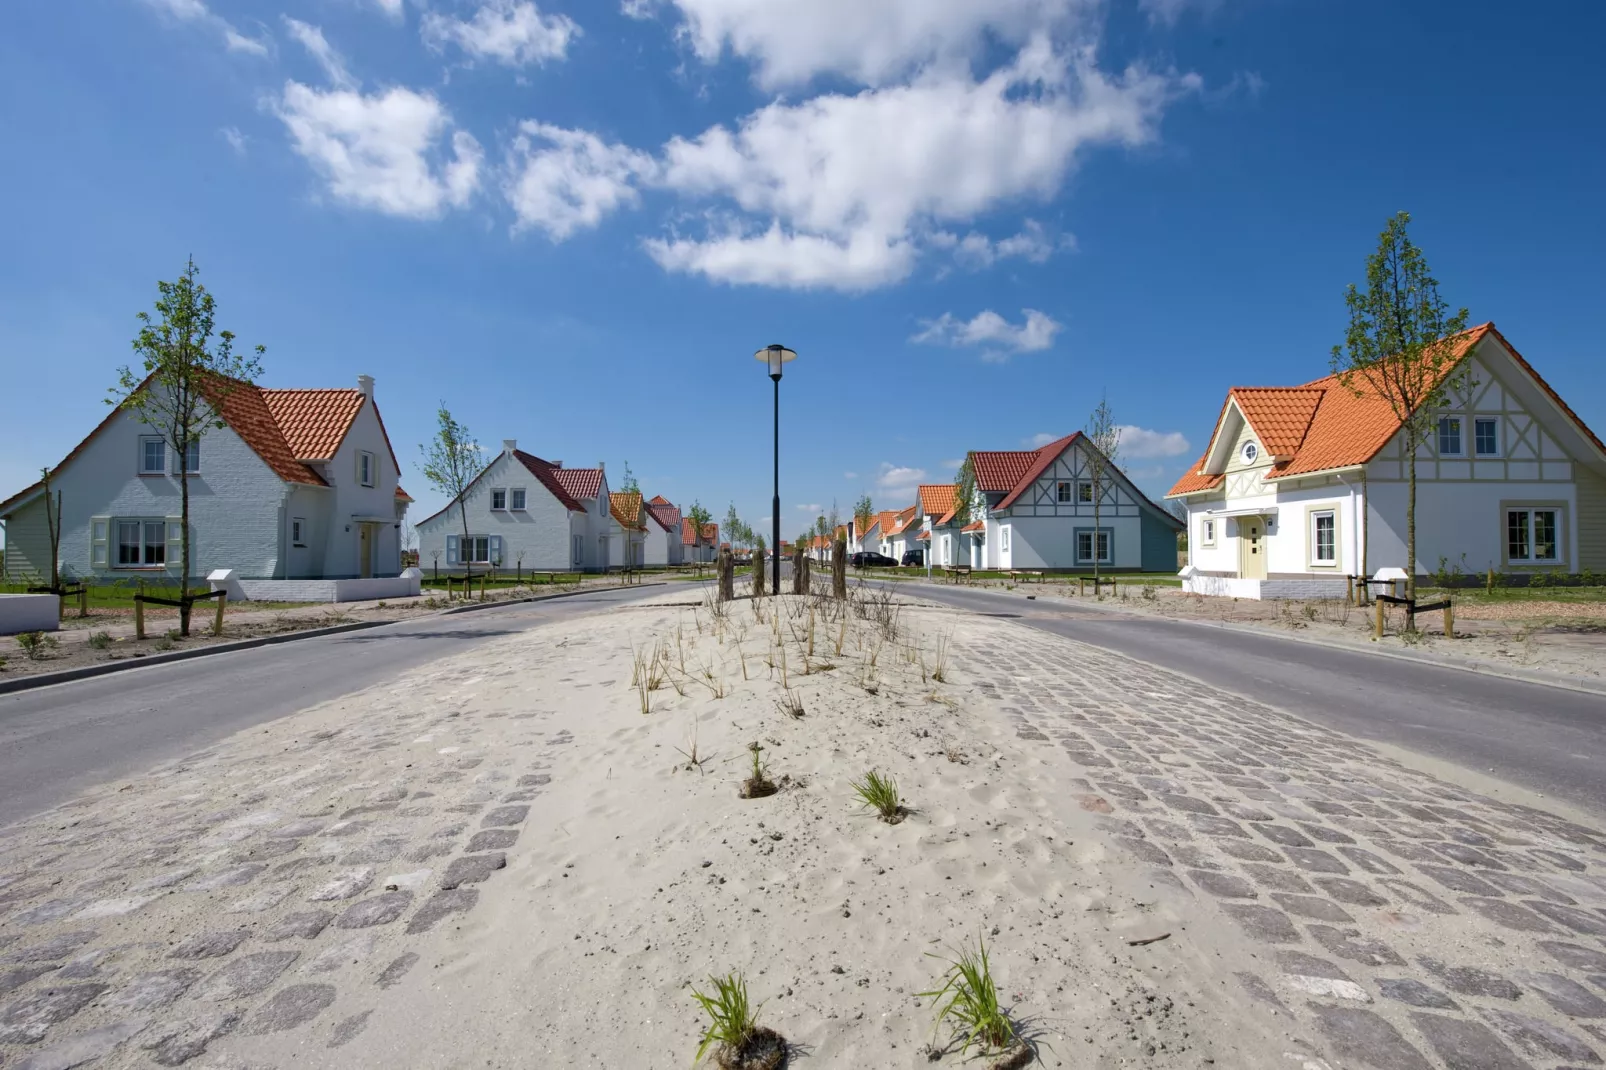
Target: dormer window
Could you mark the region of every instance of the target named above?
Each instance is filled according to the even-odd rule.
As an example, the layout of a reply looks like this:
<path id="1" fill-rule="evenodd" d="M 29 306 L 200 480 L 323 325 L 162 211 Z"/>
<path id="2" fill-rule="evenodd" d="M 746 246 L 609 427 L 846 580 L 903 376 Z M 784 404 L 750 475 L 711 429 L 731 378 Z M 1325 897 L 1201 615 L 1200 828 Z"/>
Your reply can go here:
<path id="1" fill-rule="evenodd" d="M 1244 443 L 1241 451 L 1241 455 L 1245 464 L 1253 464 L 1258 457 L 1258 447 L 1253 441 Z"/>

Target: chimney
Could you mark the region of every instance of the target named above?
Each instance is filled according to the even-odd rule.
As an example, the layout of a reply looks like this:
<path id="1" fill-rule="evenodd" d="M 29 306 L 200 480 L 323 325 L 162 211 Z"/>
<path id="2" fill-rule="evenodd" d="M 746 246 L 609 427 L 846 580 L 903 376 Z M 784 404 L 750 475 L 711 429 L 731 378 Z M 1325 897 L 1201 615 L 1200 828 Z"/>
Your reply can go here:
<path id="1" fill-rule="evenodd" d="M 517 444 L 516 439 L 503 439 L 504 453 L 511 454 L 515 452 L 517 448 Z"/>
<path id="2" fill-rule="evenodd" d="M 371 400 L 374 400 L 374 380 L 372 376 L 366 375 L 359 375 L 357 378 L 357 390 Z"/>
<path id="3" fill-rule="evenodd" d="M 605 461 L 599 461 L 597 467 L 599 471 L 605 472 Z"/>

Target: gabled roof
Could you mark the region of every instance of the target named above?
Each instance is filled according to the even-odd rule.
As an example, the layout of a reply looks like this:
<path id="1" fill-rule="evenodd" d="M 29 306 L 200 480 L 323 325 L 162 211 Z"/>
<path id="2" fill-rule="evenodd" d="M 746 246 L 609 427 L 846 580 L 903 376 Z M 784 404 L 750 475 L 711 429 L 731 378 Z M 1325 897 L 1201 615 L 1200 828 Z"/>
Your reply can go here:
<path id="1" fill-rule="evenodd" d="M 894 514 L 894 520 L 891 528 L 886 530 L 889 537 L 900 535 L 916 522 L 918 515 L 918 506 L 911 506 Z"/>
<path id="2" fill-rule="evenodd" d="M 1004 509 L 1010 506 L 1046 471 L 1050 468 L 1056 459 L 1078 439 L 1082 437 L 1082 432 L 1074 432 L 1036 450 L 1034 458 L 1007 493 L 1006 497 L 999 502 L 996 508 Z"/>
<path id="3" fill-rule="evenodd" d="M 295 456 L 303 460 L 326 461 L 334 457 L 360 410 L 365 395 L 354 389 L 283 389 L 261 391 L 263 399 L 282 431 L 285 439 Z"/>
<path id="4" fill-rule="evenodd" d="M 1037 460 L 1039 451 L 973 451 L 970 456 L 977 489 L 987 493 L 1004 493 L 1014 488 Z"/>
<path id="5" fill-rule="evenodd" d="M 415 500 L 398 484 L 395 491 L 394 497 L 399 500 L 404 500 L 410 502 Z"/>
<path id="6" fill-rule="evenodd" d="M 579 500 L 595 499 L 600 495 L 603 479 L 603 470 L 599 468 L 572 469 L 554 465 L 552 471 L 555 479 L 572 498 Z"/>
<path id="7" fill-rule="evenodd" d="M 649 514 L 656 523 L 664 530 L 668 532 L 675 532 L 680 530 L 682 517 L 679 509 L 660 495 L 655 497 L 648 502 L 646 507 Z"/>
<path id="8" fill-rule="evenodd" d="M 1211 443 L 1221 434 L 1224 420 L 1234 402 L 1267 450 L 1279 458 L 1265 478 L 1275 480 L 1365 465 L 1394 437 L 1402 424 L 1387 399 L 1369 390 L 1359 395 L 1333 374 L 1295 388 L 1233 388 L 1218 420 Z M 1469 329 L 1450 341 L 1455 359 L 1446 374 L 1486 338 L 1493 337 L 1584 436 L 1606 455 L 1606 447 L 1490 322 Z M 1208 447 L 1204 456 L 1179 479 L 1166 496 L 1175 497 L 1213 489 L 1223 483 L 1224 474 L 1204 472 L 1212 451 Z M 1297 444 L 1287 454 L 1281 453 L 1292 437 L 1291 429 L 1312 397 L 1317 399 Z M 1364 382 L 1356 377 L 1355 384 L 1365 391 Z"/>
<path id="9" fill-rule="evenodd" d="M 899 511 L 883 510 L 878 515 L 875 525 L 869 531 L 879 527 L 883 537 L 890 537 L 893 533 L 893 529 L 897 522 L 899 515 Z"/>
<path id="10" fill-rule="evenodd" d="M 961 533 L 969 533 L 985 530 L 985 522 L 979 519 L 961 528 Z"/>
<path id="11" fill-rule="evenodd" d="M 877 529 L 880 525 L 881 521 L 881 514 L 870 516 L 867 521 L 859 531 L 859 536 L 861 539 Z"/>
<path id="12" fill-rule="evenodd" d="M 688 517 L 682 519 L 681 525 L 682 539 L 683 545 L 690 546 L 696 545 L 698 541 L 696 528 L 692 519 Z"/>
<path id="13" fill-rule="evenodd" d="M 953 512 L 956 489 L 952 483 L 944 484 L 922 485 L 918 486 L 918 499 L 921 513 L 941 518 Z"/>
<path id="14" fill-rule="evenodd" d="M 646 530 L 641 518 L 643 510 L 640 492 L 612 492 L 610 496 L 610 512 L 615 521 L 625 528 L 631 530 Z"/>
<path id="15" fill-rule="evenodd" d="M 556 464 L 520 450 L 513 450 L 513 457 L 541 482 L 542 486 L 570 511 L 585 512 L 585 507 L 572 496 L 557 477 L 556 473 L 561 471 Z"/>
<path id="16" fill-rule="evenodd" d="M 717 523 L 710 522 L 704 525 L 701 533 L 703 541 L 709 543 L 717 543 L 719 539 L 719 528 Z"/>

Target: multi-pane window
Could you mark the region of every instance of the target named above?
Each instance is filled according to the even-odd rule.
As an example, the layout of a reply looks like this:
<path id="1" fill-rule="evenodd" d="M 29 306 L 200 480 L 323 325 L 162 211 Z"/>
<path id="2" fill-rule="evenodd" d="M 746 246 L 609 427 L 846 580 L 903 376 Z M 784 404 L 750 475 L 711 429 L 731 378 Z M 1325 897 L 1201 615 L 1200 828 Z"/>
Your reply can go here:
<path id="1" fill-rule="evenodd" d="M 1507 509 L 1507 557 L 1510 562 L 1553 562 L 1558 560 L 1558 509 Z"/>
<path id="2" fill-rule="evenodd" d="M 371 452 L 359 451 L 358 456 L 359 481 L 362 486 L 370 487 L 375 486 L 374 456 Z"/>
<path id="3" fill-rule="evenodd" d="M 1007 553 L 1010 549 L 1011 531 L 1011 526 L 1005 525 L 1000 528 L 1000 550 Z"/>
<path id="4" fill-rule="evenodd" d="M 166 454 L 165 443 L 160 437 L 142 437 L 140 441 L 140 474 L 164 474 Z"/>
<path id="5" fill-rule="evenodd" d="M 491 502 L 490 509 L 498 511 L 507 509 L 507 491 L 503 488 L 496 488 L 491 491 Z"/>
<path id="6" fill-rule="evenodd" d="M 119 520 L 115 523 L 117 546 L 116 566 L 120 568 L 164 567 L 166 560 L 167 538 L 167 523 L 163 520 Z"/>
<path id="7" fill-rule="evenodd" d="M 1079 504 L 1092 504 L 1094 501 L 1094 486 L 1091 482 L 1083 481 L 1078 483 L 1076 488 L 1077 496 L 1077 500 Z"/>
<path id="8" fill-rule="evenodd" d="M 1062 503 L 1068 503 L 1072 501 L 1072 486 L 1070 482 L 1061 481 L 1057 485 L 1057 502 Z"/>
<path id="9" fill-rule="evenodd" d="M 1201 525 L 1201 542 L 1205 545 L 1213 545 L 1215 541 L 1215 521 L 1210 519 L 1204 519 Z"/>
<path id="10" fill-rule="evenodd" d="M 1316 512 L 1311 515 L 1311 564 L 1332 565 L 1337 563 L 1336 526 L 1336 514 L 1332 511 Z"/>
<path id="11" fill-rule="evenodd" d="M 1463 454 L 1462 433 L 1462 419 L 1458 416 L 1442 416 L 1438 423 L 1438 453 L 1442 456 L 1459 456 Z"/>
<path id="12" fill-rule="evenodd" d="M 511 508 L 516 511 L 522 511 L 526 509 L 526 492 L 525 488 L 513 488 L 510 492 L 511 504 Z"/>
<path id="13" fill-rule="evenodd" d="M 1481 417 L 1474 420 L 1475 441 L 1475 453 L 1481 457 L 1498 456 L 1499 452 L 1498 429 L 1498 420 L 1494 418 L 1487 418 Z"/>
<path id="14" fill-rule="evenodd" d="M 200 469 L 200 439 L 193 439 L 188 442 L 185 452 L 185 471 L 190 474 L 198 473 Z M 175 467 L 174 474 L 178 474 L 177 461 L 175 456 Z"/>
<path id="15" fill-rule="evenodd" d="M 1090 529 L 1083 529 L 1076 532 L 1078 562 L 1093 563 L 1094 557 L 1095 533 L 1097 537 L 1098 562 L 1107 563 L 1110 558 L 1110 532 L 1106 529 L 1100 529 L 1096 533 Z"/>
<path id="16" fill-rule="evenodd" d="M 305 520 L 302 518 L 293 518 L 291 522 L 291 528 L 292 546 L 301 547 L 305 546 Z"/>
<path id="17" fill-rule="evenodd" d="M 490 564 L 490 536 L 479 535 L 481 536 L 467 536 L 461 544 L 466 549 L 462 556 L 465 562 L 475 564 Z"/>

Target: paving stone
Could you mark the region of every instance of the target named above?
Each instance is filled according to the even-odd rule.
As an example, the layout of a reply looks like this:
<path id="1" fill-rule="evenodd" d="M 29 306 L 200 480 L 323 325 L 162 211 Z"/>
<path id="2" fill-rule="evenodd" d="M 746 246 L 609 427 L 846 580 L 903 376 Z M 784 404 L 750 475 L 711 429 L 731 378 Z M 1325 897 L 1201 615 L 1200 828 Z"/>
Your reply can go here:
<path id="1" fill-rule="evenodd" d="M 526 805 L 508 805 L 498 807 L 485 815 L 481 822 L 481 828 L 513 826 L 519 825 L 527 818 L 530 807 Z"/>
<path id="2" fill-rule="evenodd" d="M 1257 885 L 1277 891 L 1305 894 L 1314 894 L 1316 889 L 1296 873 L 1291 870 L 1250 863 L 1243 867 Z"/>
<path id="3" fill-rule="evenodd" d="M 1491 1030 L 1477 1022 L 1413 1011 L 1412 1021 L 1442 1059 L 1454 1070 L 1533 1070 L 1530 1066 L 1510 1051 Z"/>
<path id="4" fill-rule="evenodd" d="M 152 1053 L 153 1060 L 163 1066 L 178 1066 L 203 1054 L 210 1042 L 231 1033 L 244 1017 L 243 1012 L 231 1011 L 218 1014 L 191 1017 L 166 1023 L 153 1027 L 141 1038 L 139 1047 Z"/>
<path id="5" fill-rule="evenodd" d="M 1366 884 L 1351 879 L 1335 877 L 1314 878 L 1314 882 L 1335 899 L 1352 906 L 1371 907 L 1387 905 L 1388 900 Z"/>
<path id="6" fill-rule="evenodd" d="M 1423 864 L 1418 866 L 1419 870 L 1441 885 L 1453 891 L 1476 895 L 1497 897 L 1501 894 L 1500 889 L 1480 877 L 1464 871 L 1440 865 Z"/>
<path id="7" fill-rule="evenodd" d="M 1558 868 L 1573 872 L 1583 872 L 1587 869 L 1585 864 L 1572 855 L 1562 852 L 1544 849 L 1534 849 L 1530 854 Z"/>
<path id="8" fill-rule="evenodd" d="M 436 893 L 416 911 L 407 928 L 410 935 L 429 931 L 436 923 L 451 914 L 468 912 L 477 902 L 478 890 L 471 888 L 457 888 Z"/>
<path id="9" fill-rule="evenodd" d="M 1331 953 L 1350 960 L 1373 966 L 1404 966 L 1406 961 L 1384 943 L 1376 938 L 1362 935 L 1357 929 L 1340 930 L 1324 925 L 1311 925 L 1307 927 L 1315 938 Z"/>
<path id="10" fill-rule="evenodd" d="M 1378 882 L 1383 888 L 1414 908 L 1430 913 L 1447 916 L 1457 914 L 1455 908 L 1416 885 L 1403 880 L 1384 878 Z"/>
<path id="11" fill-rule="evenodd" d="M 1275 893 L 1270 897 L 1280 906 L 1289 913 L 1296 916 L 1324 921 L 1343 923 L 1353 923 L 1354 918 L 1336 904 L 1320 897 L 1282 893 Z"/>
<path id="12" fill-rule="evenodd" d="M 1213 838 L 1226 838 L 1249 839 L 1249 834 L 1237 823 L 1223 817 L 1199 814 L 1189 814 L 1188 820 L 1191 826 L 1197 831 Z"/>
<path id="13" fill-rule="evenodd" d="M 1576 901 L 1556 888 L 1544 882 L 1518 873 L 1500 872 L 1488 872 L 1481 875 L 1505 893 L 1534 896 L 1564 905 L 1576 905 Z"/>
<path id="14" fill-rule="evenodd" d="M 261 888 L 254 894 L 232 904 L 226 909 L 226 913 L 263 913 L 278 906 L 295 893 L 296 885 L 292 882 L 282 882 Z"/>
<path id="15" fill-rule="evenodd" d="M 1606 1003 L 1576 982 L 1562 975 L 1550 972 L 1518 971 L 1513 974 L 1520 981 L 1536 992 L 1558 1012 L 1577 1018 L 1606 1018 Z"/>
<path id="16" fill-rule="evenodd" d="M 1377 982 L 1379 989 L 1386 998 L 1420 1008 L 1455 1010 L 1459 1007 L 1450 997 L 1414 979 L 1380 979 Z"/>
<path id="17" fill-rule="evenodd" d="M 356 865 L 389 862 L 396 858 L 406 846 L 406 840 L 399 836 L 379 838 L 357 846 L 339 857 L 339 865 Z"/>
<path id="18" fill-rule="evenodd" d="M 1296 944 L 1302 942 L 1298 931 L 1285 914 L 1271 907 L 1255 904 L 1225 903 L 1221 907 L 1235 919 L 1251 938 L 1268 943 Z"/>
<path id="19" fill-rule="evenodd" d="M 1493 973 L 1471 966 L 1452 967 L 1434 958 L 1421 956 L 1418 961 L 1422 966 L 1445 983 L 1451 990 L 1461 994 L 1515 1000 L 1520 997 L 1521 989 L 1510 980 Z"/>
<path id="20" fill-rule="evenodd" d="M 296 984 L 282 989 L 262 1005 L 245 1025 L 242 1032 L 252 1035 L 262 1035 L 289 1030 L 309 1022 L 334 1002 L 337 994 L 335 987 L 327 984 Z"/>
<path id="21" fill-rule="evenodd" d="M 1463 865 L 1493 870 L 1505 870 L 1506 866 L 1486 853 L 1468 845 L 1450 842 L 1440 842 L 1432 845 L 1433 849 L 1445 856 Z"/>
<path id="22" fill-rule="evenodd" d="M 1353 1064 L 1380 1070 L 1433 1070 L 1427 1060 L 1401 1036 L 1394 1026 L 1373 1012 L 1361 1008 L 1340 1006 L 1329 1006 L 1312 1003 L 1308 1005 L 1319 1027 L 1339 1057 Z"/>
<path id="23" fill-rule="evenodd" d="M 344 820 L 336 823 L 324 831 L 325 836 L 341 838 L 345 838 L 357 835 L 371 827 L 371 822 L 359 820 Z"/>
<path id="24" fill-rule="evenodd" d="M 551 780 L 550 774 L 543 773 L 520 776 L 517 782 L 520 787 L 538 787 L 550 784 Z"/>
<path id="25" fill-rule="evenodd" d="M 335 927 L 344 929 L 363 928 L 386 924 L 394 921 L 407 909 L 413 898 L 413 893 L 399 890 L 384 893 L 359 902 L 345 910 L 334 922 Z"/>
<path id="26" fill-rule="evenodd" d="M 1509 1038 L 1526 1054 L 1543 1059 L 1556 1058 L 1597 1064 L 1601 1062 L 1600 1056 L 1586 1043 L 1559 1026 L 1527 1015 L 1500 1009 L 1482 1009 L 1483 1016 Z"/>
<path id="27" fill-rule="evenodd" d="M 1288 1013 L 1286 1006 L 1279 1000 L 1274 991 L 1263 979 L 1254 974 L 1246 972 L 1240 972 L 1235 975 L 1245 990 L 1252 998 L 1273 1008 L 1283 1013 Z"/>
<path id="28" fill-rule="evenodd" d="M 520 832 L 515 829 L 488 829 L 476 833 L 467 844 L 466 851 L 473 853 L 490 850 L 498 850 L 513 847 L 516 843 Z"/>
<path id="29" fill-rule="evenodd" d="M 1300 829 L 1313 839 L 1325 843 L 1343 845 L 1351 845 L 1355 843 L 1354 839 L 1345 833 L 1333 828 L 1306 822 L 1299 823 Z"/>
<path id="30" fill-rule="evenodd" d="M 201 970 L 189 967 L 176 967 L 142 973 L 114 992 L 106 1001 L 106 1005 L 138 1012 L 159 1009 L 172 1003 L 190 989 L 201 976 Z"/>
<path id="31" fill-rule="evenodd" d="M 1542 941 L 1538 945 L 1559 962 L 1574 969 L 1606 972 L 1606 954 L 1601 951 L 1566 943 Z"/>
<path id="32" fill-rule="evenodd" d="M 71 1017 L 108 990 L 110 986 L 102 982 L 76 985 L 36 988 L 0 1009 L 0 1042 L 17 1043 L 35 1043 L 42 1039 L 50 1027 Z"/>
<path id="33" fill-rule="evenodd" d="M 89 900 L 82 898 L 57 898 L 45 902 L 12 916 L 10 922 L 18 925 L 31 926 L 55 921 L 74 913 L 83 907 Z"/>
<path id="34" fill-rule="evenodd" d="M 539 797 L 541 793 L 537 791 L 516 791 L 507 794 L 500 800 L 505 803 L 518 802 L 529 802 Z M 1048 736 L 1034 731 L 1024 730 L 1017 732 L 1017 738 L 1033 741 L 1048 741 Z"/>
<path id="35" fill-rule="evenodd" d="M 376 984 L 383 989 L 387 989 L 398 983 L 419 959 L 419 954 L 408 952 L 396 958 L 383 970 L 376 980 Z"/>
<path id="36" fill-rule="evenodd" d="M 1161 865 L 1168 866 L 1172 865 L 1171 859 L 1162 849 L 1145 839 L 1129 837 L 1118 837 L 1115 841 L 1118 845 L 1130 852 L 1140 860 L 1151 865 Z"/>
<path id="37" fill-rule="evenodd" d="M 120 1045 L 147 1025 L 148 1019 L 136 1018 L 99 1027 L 35 1051 L 15 1064 L 15 1070 L 67 1070 L 109 1055 Z"/>
<path id="38" fill-rule="evenodd" d="M 249 935 L 249 930 L 241 928 L 237 929 L 200 933 L 181 943 L 170 952 L 168 957 L 172 958 L 193 960 L 220 957 L 233 952 Z"/>
<path id="39" fill-rule="evenodd" d="M 210 976 L 196 993 L 196 998 L 213 1001 L 219 1001 L 255 995 L 268 988 L 300 954 L 296 951 L 256 952 L 234 960 Z"/>
<path id="40" fill-rule="evenodd" d="M 46 962 L 64 959 L 84 945 L 98 936 L 98 932 L 94 930 L 72 930 L 9 953 L 0 961 L 15 962 Z"/>
<path id="41" fill-rule="evenodd" d="M 1276 819 L 1272 814 L 1261 808 L 1240 803 L 1228 802 L 1223 802 L 1219 805 L 1229 816 L 1241 821 L 1252 822 L 1270 822 Z"/>
<path id="42" fill-rule="evenodd" d="M 340 875 L 317 888 L 307 896 L 308 901 L 338 901 L 352 898 L 366 890 L 372 883 L 375 873 L 373 867 L 364 867 Z"/>
<path id="43" fill-rule="evenodd" d="M 0 996 L 4 996 L 41 976 L 59 970 L 59 966 L 49 963 L 43 963 L 19 967 L 0 973 Z"/>
<path id="44" fill-rule="evenodd" d="M 364 805 L 349 809 L 341 814 L 340 818 L 342 822 L 366 814 L 393 812 L 397 807 L 396 801 L 385 803 L 377 803 Z"/>
<path id="45" fill-rule="evenodd" d="M 185 891 L 206 891 L 229 887 L 242 886 L 249 883 L 267 867 L 266 863 L 250 863 L 243 865 L 235 866 L 201 878 L 184 885 Z"/>
<path id="46" fill-rule="evenodd" d="M 338 1048 L 349 1042 L 361 1033 L 365 1028 L 372 1011 L 368 1010 L 351 1016 L 343 1020 L 334 1027 L 327 1045 L 330 1048 Z"/>
<path id="47" fill-rule="evenodd" d="M 1565 905 L 1540 899 L 1530 899 L 1524 901 L 1527 906 L 1563 926 L 1575 932 L 1598 936 L 1606 936 L 1606 916 L 1593 914 Z"/>
<path id="48" fill-rule="evenodd" d="M 298 839 L 316 835 L 324 829 L 329 822 L 319 819 L 308 819 L 294 822 L 270 831 L 266 834 L 269 839 Z"/>
<path id="49" fill-rule="evenodd" d="M 1517 931 L 1545 933 L 1555 933 L 1557 928 L 1543 918 L 1522 906 L 1505 900 L 1476 897 L 1463 897 L 1458 901 L 1464 906 L 1504 927 Z"/>
<path id="50" fill-rule="evenodd" d="M 262 939 L 269 942 L 276 942 L 292 938 L 312 939 L 319 935 L 334 918 L 334 912 L 325 910 L 313 910 L 288 914 L 269 926 L 260 933 Z"/>
<path id="51" fill-rule="evenodd" d="M 1306 871 L 1344 875 L 1348 873 L 1348 867 L 1341 861 L 1330 853 L 1319 849 L 1294 847 L 1285 847 L 1284 852 L 1295 864 Z"/>
<path id="52" fill-rule="evenodd" d="M 441 889 L 454 889 L 464 884 L 479 883 L 489 878 L 492 873 L 507 866 L 505 854 L 497 852 L 485 854 L 462 856 L 453 860 L 446 870 L 441 882 Z"/>
<path id="53" fill-rule="evenodd" d="M 1274 959 L 1282 973 L 1349 981 L 1353 979 L 1341 967 L 1324 959 L 1298 951 L 1286 950 L 1279 950 L 1274 953 Z"/>
<path id="54" fill-rule="evenodd" d="M 1187 875 L 1200 887 L 1218 897 L 1237 899 L 1251 899 L 1258 898 L 1258 894 L 1252 885 L 1242 878 L 1229 873 L 1200 870 L 1190 870 Z"/>
<path id="55" fill-rule="evenodd" d="M 380 934 L 370 931 L 365 931 L 327 946 L 302 967 L 302 972 L 313 975 L 331 973 L 350 965 L 359 964 L 371 956 L 378 946 Z"/>
<path id="56" fill-rule="evenodd" d="M 1296 847 L 1312 847 L 1314 842 L 1298 830 L 1292 827 L 1272 824 L 1256 825 L 1256 831 L 1267 838 L 1283 846 Z"/>
<path id="57" fill-rule="evenodd" d="M 1247 840 L 1223 839 L 1216 843 L 1217 848 L 1229 856 L 1244 861 L 1267 863 L 1280 863 L 1285 860 L 1280 854 L 1260 844 Z"/>
<path id="58" fill-rule="evenodd" d="M 1225 865 L 1207 850 L 1190 844 L 1173 844 L 1171 849 L 1176 859 L 1186 866 L 1197 869 L 1219 871 L 1224 869 Z"/>

